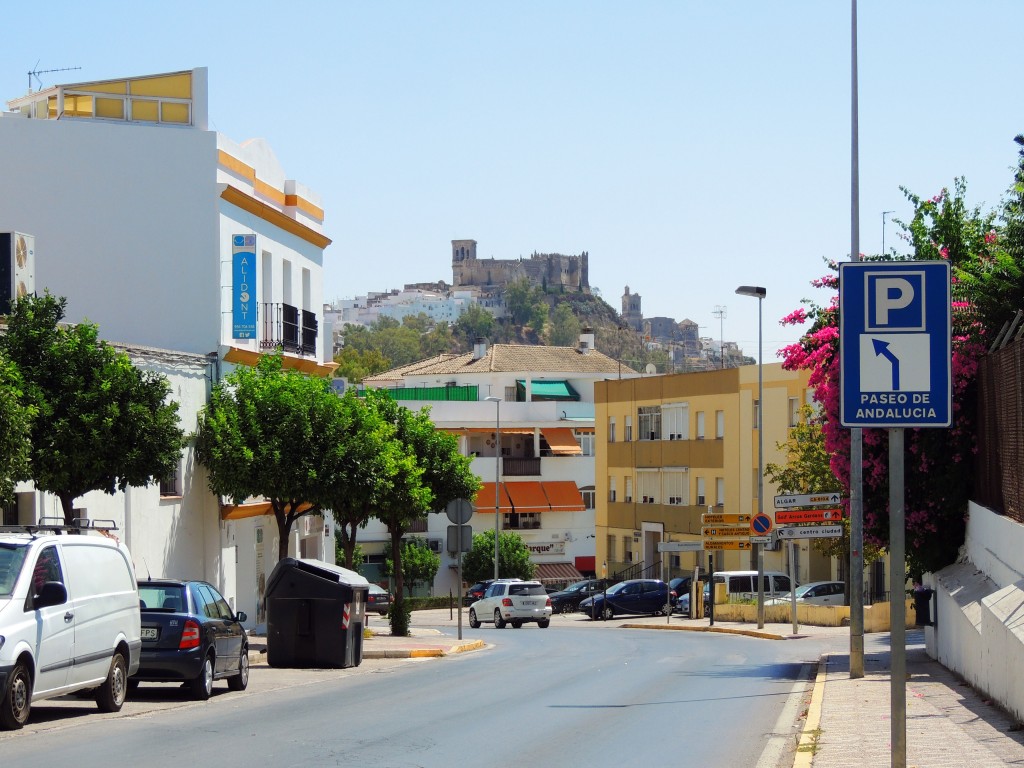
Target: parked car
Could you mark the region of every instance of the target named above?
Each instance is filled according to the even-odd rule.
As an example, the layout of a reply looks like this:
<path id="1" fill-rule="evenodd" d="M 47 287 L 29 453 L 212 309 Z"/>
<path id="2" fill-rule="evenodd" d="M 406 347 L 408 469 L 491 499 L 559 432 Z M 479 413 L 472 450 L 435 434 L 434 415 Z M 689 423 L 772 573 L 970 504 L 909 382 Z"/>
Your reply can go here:
<path id="1" fill-rule="evenodd" d="M 465 596 L 466 605 L 470 605 L 483 597 L 488 587 L 494 582 L 493 578 L 475 583 L 467 589 Z"/>
<path id="2" fill-rule="evenodd" d="M 819 581 L 802 585 L 796 588 L 796 598 L 797 602 L 821 605 L 845 605 L 845 584 L 841 581 Z M 791 594 L 787 593 L 779 597 L 765 601 L 765 605 L 790 604 L 792 600 Z"/>
<path id="3" fill-rule="evenodd" d="M 689 610 L 690 592 L 692 581 L 692 576 L 685 576 L 670 579 L 669 586 L 676 595 L 677 599 L 674 612 L 682 614 L 689 617 Z"/>
<path id="4" fill-rule="evenodd" d="M 516 580 L 497 580 L 488 587 L 483 598 L 474 603 L 469 609 L 469 623 L 472 628 L 479 628 L 482 622 L 493 622 L 498 629 L 504 628 L 508 622 L 515 628 L 520 628 L 524 622 L 536 622 L 540 628 L 548 628 L 552 612 L 552 602 L 542 584 L 537 581 Z"/>
<path id="5" fill-rule="evenodd" d="M 606 619 L 611 619 L 617 614 L 645 614 L 662 615 L 671 610 L 676 601 L 676 596 L 664 581 L 653 579 L 632 579 L 615 584 L 604 592 L 598 593 L 582 601 L 579 606 L 579 611 L 593 618 L 600 616 Z"/>
<path id="6" fill-rule="evenodd" d="M 137 588 L 130 554 L 108 531 L 117 529 L 113 521 L 81 520 L 67 527 L 62 518 L 52 525 L 10 526 L 0 529 L 0 729 L 20 729 L 28 720 L 32 703 L 78 692 L 92 696 L 102 712 L 119 712 L 125 700 L 129 675 L 138 668 L 140 649 L 140 617 Z M 94 528 L 108 535 L 78 535 Z"/>
<path id="7" fill-rule="evenodd" d="M 553 613 L 575 612 L 582 600 L 604 590 L 609 583 L 606 579 L 588 579 L 573 583 L 565 588 L 550 595 Z"/>
<path id="8" fill-rule="evenodd" d="M 387 615 L 391 602 L 391 596 L 389 592 L 376 584 L 370 582 L 366 605 L 367 612 L 375 611 L 381 616 Z"/>
<path id="9" fill-rule="evenodd" d="M 204 700 L 210 698 L 214 680 L 226 679 L 230 690 L 239 691 L 246 689 L 249 675 L 248 640 L 242 624 L 247 618 L 244 612 L 234 613 L 220 593 L 209 583 L 193 580 L 149 579 L 138 582 L 142 621 L 142 650 L 139 668 L 129 681 L 133 687 L 142 682 L 181 682 L 188 686 L 194 698 Z"/>

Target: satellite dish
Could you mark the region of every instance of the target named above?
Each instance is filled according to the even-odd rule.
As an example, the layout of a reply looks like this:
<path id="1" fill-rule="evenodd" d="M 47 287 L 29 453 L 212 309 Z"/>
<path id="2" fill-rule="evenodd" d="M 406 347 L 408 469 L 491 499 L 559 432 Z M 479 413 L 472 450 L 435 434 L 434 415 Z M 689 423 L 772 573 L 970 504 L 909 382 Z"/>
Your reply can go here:
<path id="1" fill-rule="evenodd" d="M 657 371 L 655 364 L 649 362 L 646 366 L 645 370 L 647 374 L 655 374 Z"/>

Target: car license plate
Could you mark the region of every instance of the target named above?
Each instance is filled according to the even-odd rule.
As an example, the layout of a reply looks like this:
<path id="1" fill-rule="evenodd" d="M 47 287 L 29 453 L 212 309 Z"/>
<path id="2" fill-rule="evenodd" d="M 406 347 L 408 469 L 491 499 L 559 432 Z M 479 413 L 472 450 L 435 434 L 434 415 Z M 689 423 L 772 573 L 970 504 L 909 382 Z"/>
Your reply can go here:
<path id="1" fill-rule="evenodd" d="M 146 640 L 156 640 L 158 636 L 158 628 L 144 627 L 141 630 L 141 639 Z"/>
<path id="2" fill-rule="evenodd" d="M 530 607 L 534 606 L 538 604 L 537 601 L 531 600 L 524 600 L 523 603 L 524 606 L 530 606 Z"/>

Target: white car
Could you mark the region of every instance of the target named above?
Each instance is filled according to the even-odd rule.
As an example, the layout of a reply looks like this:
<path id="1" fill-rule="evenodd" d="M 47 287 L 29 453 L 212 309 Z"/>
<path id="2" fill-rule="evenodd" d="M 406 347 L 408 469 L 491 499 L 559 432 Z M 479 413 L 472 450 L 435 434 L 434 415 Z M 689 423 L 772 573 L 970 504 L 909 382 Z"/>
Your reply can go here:
<path id="1" fill-rule="evenodd" d="M 796 590 L 796 601 L 802 603 L 821 605 L 845 605 L 845 584 L 841 581 L 818 581 L 799 586 Z M 791 595 L 787 593 L 778 598 L 765 601 L 765 605 L 791 604 Z"/>
<path id="2" fill-rule="evenodd" d="M 552 613 L 552 604 L 544 586 L 539 581 L 524 581 L 517 579 L 501 579 L 492 583 L 484 593 L 484 597 L 474 603 L 469 609 L 469 623 L 472 628 L 479 628 L 482 622 L 493 622 L 496 628 L 504 628 L 508 622 L 514 628 L 519 628 L 526 622 L 536 622 L 541 629 L 549 626 Z"/>

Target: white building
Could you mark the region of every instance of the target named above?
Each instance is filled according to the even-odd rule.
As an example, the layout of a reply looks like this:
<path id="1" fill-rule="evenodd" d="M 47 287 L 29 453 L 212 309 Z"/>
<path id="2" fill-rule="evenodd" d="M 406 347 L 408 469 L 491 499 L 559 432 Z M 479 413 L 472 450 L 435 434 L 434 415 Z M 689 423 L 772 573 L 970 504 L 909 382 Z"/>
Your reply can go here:
<path id="1" fill-rule="evenodd" d="M 484 483 L 474 502 L 474 514 L 469 524 L 475 532 L 494 529 L 496 513 L 500 515 L 502 530 L 516 530 L 530 548 L 539 579 L 560 584 L 595 573 L 595 533 L 594 382 L 609 378 L 634 377 L 639 374 L 594 349 L 594 334 L 584 331 L 576 348 L 477 343 L 473 352 L 460 355 L 445 354 L 365 379 L 365 387 L 392 389 L 392 395 L 410 410 L 430 406 L 433 424 L 458 436 L 461 452 L 474 457 L 471 467 Z M 444 514 L 430 514 L 425 524 L 411 535 L 426 537 L 443 560 L 433 587 L 435 594 L 462 593 L 456 577 L 457 560 L 446 544 L 449 521 Z M 365 556 L 372 562 L 385 553 L 389 534 L 381 523 L 375 520 L 357 534 Z M 500 452 L 496 438 L 500 425 Z M 500 486 L 494 486 L 500 470 Z"/>
<path id="2" fill-rule="evenodd" d="M 96 322 L 103 338 L 133 346 L 172 350 L 184 356 L 167 369 L 182 379 L 175 387 L 189 402 L 182 409 L 183 427 L 190 432 L 210 386 L 235 364 L 254 364 L 266 351 L 283 348 L 286 364 L 307 372 L 330 372 L 331 332 L 323 323 L 322 269 L 328 239 L 323 232 L 323 210 L 318 195 L 286 175 L 267 144 L 258 138 L 239 144 L 207 127 L 207 72 L 203 68 L 165 74 L 54 86 L 7 102 L 10 112 L 0 114 L 0 157 L 6 172 L 0 180 L 0 230 L 33 234 L 35 290 L 67 297 L 68 322 Z M 121 499 L 126 536 L 141 574 L 203 577 L 222 588 L 235 607 L 257 617 L 258 583 L 277 555 L 276 526 L 260 505 L 226 506 L 206 491 L 206 476 L 186 454 L 182 463 L 182 493 L 179 502 L 169 503 L 151 488 L 133 490 Z M 298 554 L 333 559 L 333 538 L 314 534 L 312 521 L 300 527 L 289 547 Z M 115 517 L 106 501 L 92 493 L 81 502 L 92 517 Z M 52 499 L 34 498 L 32 511 L 19 507 L 18 515 L 47 515 Z"/>

